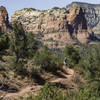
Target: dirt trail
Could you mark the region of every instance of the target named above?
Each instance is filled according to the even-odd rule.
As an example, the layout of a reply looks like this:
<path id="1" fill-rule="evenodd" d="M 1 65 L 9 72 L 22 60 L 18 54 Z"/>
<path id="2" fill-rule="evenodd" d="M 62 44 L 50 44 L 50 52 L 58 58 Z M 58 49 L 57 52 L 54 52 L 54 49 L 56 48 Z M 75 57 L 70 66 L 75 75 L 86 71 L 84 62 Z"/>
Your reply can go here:
<path id="1" fill-rule="evenodd" d="M 57 78 L 53 80 L 49 81 L 52 82 L 59 82 L 63 81 L 67 79 L 67 80 L 71 80 L 74 75 L 74 70 L 69 68 L 65 68 L 64 66 L 64 71 L 66 72 L 61 74 L 65 77 L 64 78 L 60 77 L 62 78 Z"/>
<path id="2" fill-rule="evenodd" d="M 4 100 L 12 100 L 7 98 L 13 98 L 22 96 L 26 96 L 24 95 L 32 92 L 35 93 L 37 93 L 40 89 L 40 88 L 44 86 L 41 85 L 31 85 L 27 86 L 21 89 L 19 92 L 15 93 L 7 93 L 4 98 Z M 66 72 L 60 73 L 65 77 L 58 77 L 54 79 L 48 80 L 48 82 L 55 82 L 56 83 L 66 81 L 70 81 L 74 76 L 74 70 L 72 69 L 66 68 L 64 65 L 64 71 Z"/>
<path id="3" fill-rule="evenodd" d="M 40 85 L 35 86 L 33 85 L 34 86 L 28 85 L 30 86 L 26 86 L 26 87 L 21 89 L 19 92 L 13 93 L 9 93 L 5 95 L 4 100 L 13 100 L 13 98 L 24 96 L 30 93 L 30 92 L 34 92 L 34 93 L 38 91 L 39 91 L 42 86 Z"/>

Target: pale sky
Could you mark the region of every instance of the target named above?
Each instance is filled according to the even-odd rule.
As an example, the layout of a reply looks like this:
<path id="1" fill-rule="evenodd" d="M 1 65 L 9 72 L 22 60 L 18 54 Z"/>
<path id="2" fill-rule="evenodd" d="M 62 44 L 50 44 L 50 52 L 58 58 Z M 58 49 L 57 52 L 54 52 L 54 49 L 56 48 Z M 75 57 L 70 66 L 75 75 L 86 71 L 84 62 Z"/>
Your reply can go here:
<path id="1" fill-rule="evenodd" d="M 74 1 L 81 2 L 85 2 L 95 4 L 100 4 L 100 0 L 0 0 L 0 6 L 3 5 L 1 6 L 5 6 L 9 14 L 10 17 L 14 12 L 14 11 L 19 10 L 23 8 L 34 8 L 42 10 L 44 10 L 52 8 L 56 6 L 57 7 L 64 7 L 72 2 L 76 2 Z"/>

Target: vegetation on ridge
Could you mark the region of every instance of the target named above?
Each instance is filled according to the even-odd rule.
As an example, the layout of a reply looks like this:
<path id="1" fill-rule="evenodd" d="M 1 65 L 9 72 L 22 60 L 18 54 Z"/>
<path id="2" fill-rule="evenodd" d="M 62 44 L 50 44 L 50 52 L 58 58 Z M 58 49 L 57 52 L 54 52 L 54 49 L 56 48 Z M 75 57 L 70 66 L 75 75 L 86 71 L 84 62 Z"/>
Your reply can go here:
<path id="1" fill-rule="evenodd" d="M 50 49 L 45 46 L 44 45 L 41 49 L 39 48 L 38 47 L 38 41 L 35 40 L 33 35 L 32 33 L 28 33 L 26 34 L 21 24 L 16 22 L 13 25 L 13 31 L 11 35 L 12 36 L 8 38 L 8 37 L 6 34 L 0 33 L 0 47 L 2 47 L 2 49 L 0 52 L 0 57 L 1 57 L 0 61 L 4 63 L 3 64 L 2 67 L 0 64 L 0 74 L 6 77 L 8 76 L 1 72 L 5 71 L 4 72 L 8 70 L 14 72 L 14 74 L 21 76 L 22 78 L 26 77 L 30 79 L 41 77 L 45 72 L 49 73 L 55 73 L 60 70 L 62 70 L 63 62 L 64 58 L 58 55 L 51 52 Z M 61 55 L 67 57 L 69 66 L 70 67 L 74 70 L 78 71 L 80 76 L 81 76 L 84 78 L 84 82 L 80 84 L 79 80 L 77 84 L 78 86 L 78 90 L 76 91 L 72 91 L 69 89 L 63 89 L 55 83 L 55 84 L 50 83 L 46 83 L 44 86 L 36 96 L 32 95 L 31 94 L 28 98 L 28 100 L 99 100 L 100 98 L 100 52 L 100 45 L 81 45 L 78 47 L 77 48 L 72 46 L 73 45 L 67 45 L 65 48 L 63 54 Z M 6 56 L 6 57 L 4 60 L 3 57 Z M 3 53 L 1 52 L 2 50 L 3 52 Z M 4 71 L 3 69 L 4 66 Z M 1 87 L 1 83 L 0 85 Z"/>

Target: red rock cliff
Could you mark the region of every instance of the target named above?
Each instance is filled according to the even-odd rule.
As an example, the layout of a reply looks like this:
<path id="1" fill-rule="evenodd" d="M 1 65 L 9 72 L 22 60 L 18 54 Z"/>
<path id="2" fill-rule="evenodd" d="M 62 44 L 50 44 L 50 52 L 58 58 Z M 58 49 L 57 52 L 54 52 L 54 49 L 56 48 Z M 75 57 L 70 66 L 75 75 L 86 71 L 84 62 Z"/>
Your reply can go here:
<path id="1" fill-rule="evenodd" d="M 8 18 L 8 13 L 5 7 L 1 6 L 0 9 L 0 27 L 2 28 L 2 32 L 7 32 L 8 30 L 9 23 Z"/>
<path id="2" fill-rule="evenodd" d="M 15 20 L 19 20 L 23 25 L 25 30 L 29 32 L 31 32 L 30 31 L 34 33 L 36 38 L 37 39 L 43 43 L 43 44 L 48 46 L 50 48 L 56 48 L 60 49 L 64 48 L 67 43 L 69 44 L 77 43 L 78 41 L 82 43 L 86 43 L 90 41 L 91 39 L 91 35 L 93 35 L 93 33 L 91 29 L 87 27 L 87 22 L 84 15 L 84 9 L 80 7 L 78 7 L 74 8 L 70 9 L 72 10 L 66 11 L 66 9 L 53 9 L 45 11 L 41 11 L 32 9 L 25 9 L 18 11 L 17 10 L 13 16 L 12 14 L 11 22 L 13 22 Z"/>

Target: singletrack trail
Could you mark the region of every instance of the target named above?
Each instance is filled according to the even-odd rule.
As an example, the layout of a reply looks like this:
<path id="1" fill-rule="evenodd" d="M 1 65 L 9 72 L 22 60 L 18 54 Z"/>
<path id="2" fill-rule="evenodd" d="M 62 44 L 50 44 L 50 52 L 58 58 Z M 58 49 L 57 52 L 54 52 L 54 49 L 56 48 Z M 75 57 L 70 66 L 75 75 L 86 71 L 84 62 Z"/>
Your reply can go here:
<path id="1" fill-rule="evenodd" d="M 32 93 L 37 94 L 42 87 L 43 87 L 43 85 L 39 85 L 37 84 L 35 85 L 27 85 L 27 86 L 22 88 L 22 89 L 19 90 L 21 91 L 14 93 L 8 93 L 5 95 L 4 100 L 9 100 L 13 100 L 13 98 L 24 96 L 28 94 L 28 93 Z M 63 67 L 64 71 L 64 72 L 59 73 L 64 76 L 62 77 L 57 77 L 53 79 L 51 78 L 52 79 L 48 80 L 48 82 L 53 83 L 58 83 L 62 82 L 63 83 L 64 81 L 65 85 L 67 83 L 68 84 L 74 77 L 74 73 L 76 72 L 72 69 L 68 68 L 65 66 Z M 8 99 L 8 98 L 9 98 L 10 99 Z"/>

